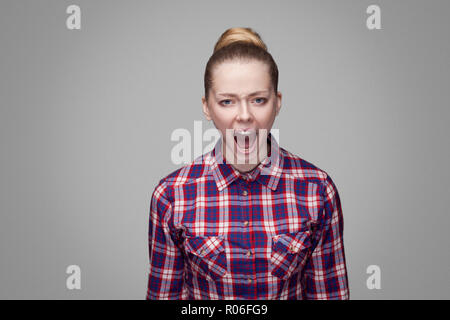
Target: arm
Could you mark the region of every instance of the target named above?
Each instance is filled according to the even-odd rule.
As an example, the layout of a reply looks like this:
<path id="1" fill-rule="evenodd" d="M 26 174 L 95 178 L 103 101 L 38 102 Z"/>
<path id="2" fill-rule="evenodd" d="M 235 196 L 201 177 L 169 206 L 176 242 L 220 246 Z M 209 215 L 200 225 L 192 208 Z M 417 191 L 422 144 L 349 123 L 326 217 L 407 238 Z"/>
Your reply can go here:
<path id="1" fill-rule="evenodd" d="M 172 214 L 172 206 L 165 195 L 167 188 L 164 183 L 160 183 L 155 189 L 152 196 L 150 207 L 149 230 L 148 236 L 150 269 L 149 273 L 147 294 L 146 299 L 182 299 L 183 279 L 184 264 L 183 255 L 173 241 L 172 234 L 168 222 Z"/>
<path id="2" fill-rule="evenodd" d="M 317 245 L 312 253 L 310 258 L 305 268 L 305 299 L 325 299 L 330 300 L 349 299 L 348 281 L 344 250 L 343 233 L 343 217 L 339 195 L 336 186 L 328 175 L 325 184 L 324 201 L 324 205 L 322 221 L 322 228 L 319 232 Z"/>

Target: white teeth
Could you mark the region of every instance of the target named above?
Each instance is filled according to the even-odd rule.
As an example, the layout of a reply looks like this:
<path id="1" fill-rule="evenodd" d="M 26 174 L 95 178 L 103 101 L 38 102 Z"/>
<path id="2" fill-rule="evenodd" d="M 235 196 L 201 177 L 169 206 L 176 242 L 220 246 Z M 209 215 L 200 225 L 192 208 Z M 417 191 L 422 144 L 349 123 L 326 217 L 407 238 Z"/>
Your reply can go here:
<path id="1" fill-rule="evenodd" d="M 255 135 L 256 133 L 256 131 L 252 130 L 250 131 L 235 131 L 235 135 L 250 136 Z"/>

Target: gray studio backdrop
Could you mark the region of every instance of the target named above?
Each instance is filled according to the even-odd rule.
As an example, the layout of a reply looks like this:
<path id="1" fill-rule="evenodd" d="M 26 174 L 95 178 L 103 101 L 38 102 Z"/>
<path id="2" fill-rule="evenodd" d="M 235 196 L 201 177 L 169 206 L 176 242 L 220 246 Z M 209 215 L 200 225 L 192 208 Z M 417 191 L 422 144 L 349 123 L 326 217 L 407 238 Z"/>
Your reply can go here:
<path id="1" fill-rule="evenodd" d="M 251 27 L 262 36 L 279 67 L 279 90 L 283 93 L 282 109 L 273 126 L 279 130 L 279 145 L 329 172 L 338 187 L 344 214 L 344 237 L 352 299 L 450 299 L 449 214 L 450 184 L 449 122 L 450 42 L 450 1 L 47 1 L 2 1 L 0 7 L 0 136 L 1 146 L 0 211 L 0 299 L 144 299 L 147 287 L 148 259 L 147 229 L 151 194 L 160 179 L 181 166 L 171 162 L 171 151 L 177 143 L 170 138 L 174 129 L 185 128 L 193 134 L 195 121 L 202 121 L 203 131 L 214 127 L 201 113 L 204 69 L 218 36 L 229 27 Z M 381 30 L 368 30 L 366 9 L 373 3 L 381 8 Z M 81 8 L 81 29 L 68 30 L 66 8 L 73 3 Z M 66 267 L 77 264 L 81 269 L 81 289 L 68 290 Z M 380 266 L 381 289 L 369 289 L 367 268 L 372 265 Z"/>

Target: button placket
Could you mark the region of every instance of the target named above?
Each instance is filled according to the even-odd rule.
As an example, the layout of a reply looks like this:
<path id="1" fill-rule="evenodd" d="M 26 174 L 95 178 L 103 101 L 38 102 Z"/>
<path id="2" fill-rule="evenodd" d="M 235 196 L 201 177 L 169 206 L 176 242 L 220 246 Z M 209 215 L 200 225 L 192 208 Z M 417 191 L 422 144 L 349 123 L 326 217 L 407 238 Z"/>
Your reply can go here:
<path id="1" fill-rule="evenodd" d="M 254 257 L 254 253 L 252 250 L 252 243 L 250 230 L 249 228 L 251 224 L 251 214 L 252 210 L 249 196 L 250 196 L 251 185 L 249 180 L 244 178 L 240 183 L 240 194 L 242 198 L 243 204 L 241 207 L 242 211 L 241 222 L 243 227 L 242 232 L 242 243 L 245 249 L 241 254 L 244 259 L 247 260 L 246 265 L 248 265 L 250 275 L 255 269 L 253 255 Z M 252 276 L 246 276 L 245 281 L 250 287 L 254 286 L 256 282 L 256 278 Z"/>

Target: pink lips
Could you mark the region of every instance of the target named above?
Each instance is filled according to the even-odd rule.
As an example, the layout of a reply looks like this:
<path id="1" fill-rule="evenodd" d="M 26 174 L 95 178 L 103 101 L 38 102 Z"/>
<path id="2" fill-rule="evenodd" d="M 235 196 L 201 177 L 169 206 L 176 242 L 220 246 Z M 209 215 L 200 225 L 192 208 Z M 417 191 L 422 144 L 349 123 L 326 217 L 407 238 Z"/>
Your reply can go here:
<path id="1" fill-rule="evenodd" d="M 244 128 L 246 129 L 236 129 L 233 131 L 237 132 L 241 131 L 242 132 L 253 131 L 251 130 L 256 131 L 256 129 L 248 128 Z"/>

